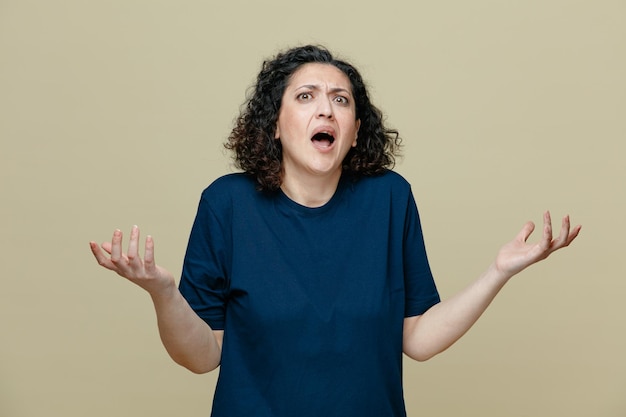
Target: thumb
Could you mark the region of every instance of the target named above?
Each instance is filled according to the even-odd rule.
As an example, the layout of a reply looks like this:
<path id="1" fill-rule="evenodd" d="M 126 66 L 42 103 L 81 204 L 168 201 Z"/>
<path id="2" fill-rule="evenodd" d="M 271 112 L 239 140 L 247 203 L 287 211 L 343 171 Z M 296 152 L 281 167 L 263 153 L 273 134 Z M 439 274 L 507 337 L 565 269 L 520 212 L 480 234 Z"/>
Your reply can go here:
<path id="1" fill-rule="evenodd" d="M 528 221 L 523 227 L 517 235 L 515 240 L 518 240 L 522 242 L 526 242 L 532 233 L 535 229 L 535 225 L 532 221 Z"/>

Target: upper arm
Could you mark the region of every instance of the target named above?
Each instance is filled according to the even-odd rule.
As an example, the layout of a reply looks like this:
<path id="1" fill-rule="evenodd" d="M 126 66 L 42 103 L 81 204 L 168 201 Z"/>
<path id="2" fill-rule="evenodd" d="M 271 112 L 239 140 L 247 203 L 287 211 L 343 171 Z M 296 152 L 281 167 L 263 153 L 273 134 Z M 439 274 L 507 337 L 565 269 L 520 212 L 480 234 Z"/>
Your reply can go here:
<path id="1" fill-rule="evenodd" d="M 221 356 L 222 347 L 223 343 L 224 330 L 213 330 L 213 334 L 219 348 L 220 356 Z"/>

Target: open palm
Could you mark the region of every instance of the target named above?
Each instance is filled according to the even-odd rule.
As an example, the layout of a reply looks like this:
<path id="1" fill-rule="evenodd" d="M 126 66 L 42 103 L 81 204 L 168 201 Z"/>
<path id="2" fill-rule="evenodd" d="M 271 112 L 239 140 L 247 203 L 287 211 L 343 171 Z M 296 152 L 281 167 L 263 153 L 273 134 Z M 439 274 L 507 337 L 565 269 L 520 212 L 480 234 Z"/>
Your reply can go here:
<path id="1" fill-rule="evenodd" d="M 150 293 L 155 293 L 170 288 L 175 285 L 173 277 L 170 272 L 157 265 L 154 260 L 154 243 L 151 236 L 146 237 L 144 260 L 139 255 L 139 228 L 135 225 L 131 231 L 129 246 L 126 254 L 122 248 L 122 232 L 117 229 L 114 233 L 111 242 L 105 242 L 100 246 L 94 242 L 90 242 L 90 247 L 92 252 L 99 264 L 105 268 L 113 271 L 132 282 L 138 285 Z"/>
<path id="2" fill-rule="evenodd" d="M 549 211 L 544 214 L 543 236 L 539 242 L 532 244 L 526 243 L 535 228 L 535 224 L 531 222 L 526 223 L 515 239 L 503 246 L 498 253 L 495 264 L 497 269 L 508 276 L 514 275 L 531 265 L 546 258 L 551 254 L 557 250 L 566 247 L 576 238 L 580 231 L 581 226 L 579 225 L 571 229 L 569 215 L 563 218 L 560 234 L 554 239 L 553 236 L 551 218 Z"/>

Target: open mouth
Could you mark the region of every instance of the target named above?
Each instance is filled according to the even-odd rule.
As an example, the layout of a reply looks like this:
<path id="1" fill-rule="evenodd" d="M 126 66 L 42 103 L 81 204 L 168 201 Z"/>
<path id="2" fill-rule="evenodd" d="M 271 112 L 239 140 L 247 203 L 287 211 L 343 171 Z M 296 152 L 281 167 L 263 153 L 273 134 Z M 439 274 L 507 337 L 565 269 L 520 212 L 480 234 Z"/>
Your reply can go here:
<path id="1" fill-rule="evenodd" d="M 331 133 L 327 132 L 319 132 L 314 135 L 311 140 L 316 143 L 322 146 L 327 147 L 328 147 L 333 144 L 333 143 L 335 139 L 333 135 Z"/>

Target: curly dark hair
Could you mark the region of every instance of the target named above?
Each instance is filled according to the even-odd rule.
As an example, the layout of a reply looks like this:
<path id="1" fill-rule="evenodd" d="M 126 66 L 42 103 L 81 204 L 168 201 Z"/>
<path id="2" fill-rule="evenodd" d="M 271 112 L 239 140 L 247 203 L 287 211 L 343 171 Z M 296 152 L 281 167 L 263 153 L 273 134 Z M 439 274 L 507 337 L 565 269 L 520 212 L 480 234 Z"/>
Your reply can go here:
<path id="1" fill-rule="evenodd" d="M 326 48 L 320 46 L 308 45 L 290 49 L 277 54 L 274 59 L 265 61 L 245 104 L 226 143 L 225 148 L 233 151 L 236 166 L 251 175 L 255 176 L 260 190 L 275 191 L 282 185 L 282 147 L 280 141 L 274 139 L 275 131 L 283 94 L 292 76 L 299 67 L 308 63 L 322 63 L 332 65 L 342 71 L 350 80 L 356 108 L 356 119 L 360 120 L 359 137 L 356 147 L 351 148 L 343 161 L 342 168 L 344 173 L 367 175 L 376 175 L 394 167 L 401 143 L 398 131 L 385 127 L 382 112 L 371 103 L 366 86 L 360 74 L 352 65 L 334 58 Z"/>

